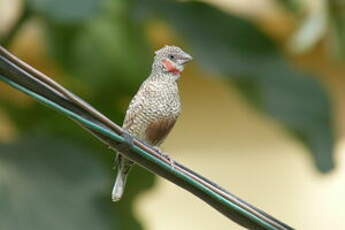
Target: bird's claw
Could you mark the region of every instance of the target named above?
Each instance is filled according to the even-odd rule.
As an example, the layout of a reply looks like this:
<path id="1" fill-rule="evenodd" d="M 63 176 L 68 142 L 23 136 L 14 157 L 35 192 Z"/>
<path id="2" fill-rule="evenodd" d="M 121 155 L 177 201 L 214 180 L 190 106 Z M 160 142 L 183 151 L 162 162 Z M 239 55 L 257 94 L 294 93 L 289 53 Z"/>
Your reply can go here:
<path id="1" fill-rule="evenodd" d="M 174 161 L 169 155 L 162 152 L 160 148 L 159 150 L 159 148 L 154 146 L 153 148 L 163 157 L 169 161 L 171 167 L 174 168 L 175 168 L 175 163 Z"/>
<path id="2" fill-rule="evenodd" d="M 126 131 L 124 131 L 122 135 L 123 139 L 124 137 L 124 142 L 131 146 L 133 146 L 134 141 L 134 137 Z"/>
<path id="3" fill-rule="evenodd" d="M 134 140 L 133 136 L 132 136 L 126 131 L 125 130 L 122 134 L 122 136 L 124 139 L 124 141 L 118 145 L 118 150 L 121 152 L 125 152 L 129 150 L 133 147 Z"/>
<path id="4" fill-rule="evenodd" d="M 164 156 L 169 162 L 172 169 L 175 169 L 175 162 L 171 157 L 166 154 L 161 155 Z"/>
<path id="5" fill-rule="evenodd" d="M 122 136 L 124 139 L 124 141 L 120 144 L 119 144 L 118 148 L 120 152 L 122 151 L 126 151 L 130 150 L 133 146 L 134 144 L 134 140 L 133 136 L 132 136 L 126 131 L 124 131 L 122 135 Z M 163 157 L 167 160 L 169 161 L 171 167 L 174 168 L 175 168 L 175 163 L 173 159 L 168 155 L 162 152 L 161 149 L 155 146 L 150 146 L 147 144 L 143 142 L 143 144 L 149 147 L 153 147 L 153 149 L 157 152 Z M 116 157 L 115 160 L 117 159 Z"/>

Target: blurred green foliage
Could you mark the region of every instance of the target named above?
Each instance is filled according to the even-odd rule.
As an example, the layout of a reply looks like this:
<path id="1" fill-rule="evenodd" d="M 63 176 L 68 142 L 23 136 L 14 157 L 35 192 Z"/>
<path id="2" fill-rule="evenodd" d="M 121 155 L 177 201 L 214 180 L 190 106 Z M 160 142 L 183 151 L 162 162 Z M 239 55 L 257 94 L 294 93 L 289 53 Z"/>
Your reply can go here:
<path id="1" fill-rule="evenodd" d="M 317 0 L 313 1 L 299 0 L 275 0 L 289 11 L 293 13 L 297 20 L 296 31 L 288 42 L 288 47 L 292 52 L 299 53 L 303 53 L 308 51 L 317 45 L 321 40 L 325 40 L 326 46 L 331 52 L 332 56 L 342 60 L 345 56 L 345 1 L 341 0 Z"/>
<path id="2" fill-rule="evenodd" d="M 331 116 L 332 112 L 327 93 L 317 79 L 290 66 L 279 50 L 275 42 L 252 23 L 238 17 L 219 10 L 205 3 L 143 0 L 122 1 L 106 0 L 27 0 L 25 9 L 30 15 L 24 19 L 28 21 L 33 17 L 40 19 L 43 25 L 50 55 L 63 70 L 66 77 L 65 86 L 70 88 L 116 122 L 121 123 L 124 111 L 123 100 L 132 96 L 139 85 L 149 73 L 153 54 L 152 48 L 148 39 L 145 35 L 148 24 L 155 20 L 162 20 L 172 27 L 189 48 L 202 69 L 222 76 L 238 87 L 253 105 L 279 121 L 310 149 L 317 166 L 324 173 L 333 168 L 334 133 Z M 116 229 L 140 229 L 141 225 L 133 215 L 133 201 L 136 196 L 153 185 L 153 176 L 137 166 L 131 174 L 124 200 L 113 205 L 110 200 L 110 192 L 114 177 L 112 169 L 113 154 L 91 136 L 61 116 L 36 103 L 24 108 L 15 106 L 9 101 L 1 101 L 0 105 L 9 113 L 21 134 L 14 144 L 0 146 L 0 198 L 1 202 L 0 213 L 1 218 L 0 227 L 6 229 Z M 75 86 L 76 82 L 83 87 Z"/>
<path id="3" fill-rule="evenodd" d="M 1 201 L 0 212 L 1 220 L 0 229 L 89 229 L 110 229 L 111 222 L 109 218 L 111 212 L 104 216 L 102 208 L 110 209 L 110 204 L 101 200 L 107 184 L 107 175 L 101 164 L 86 148 L 59 138 L 35 137 L 25 138 L 15 143 L 0 146 L 0 157 L 1 161 L 0 174 L 1 181 L 0 186 Z"/>
<path id="4" fill-rule="evenodd" d="M 306 5 L 305 1 L 295 0 L 276 0 L 276 1 L 288 10 L 293 13 L 300 13 L 304 7 L 305 3 Z"/>
<path id="5" fill-rule="evenodd" d="M 331 47 L 334 54 L 338 57 L 345 58 L 345 2 L 341 0 L 331 0 L 327 3 L 329 3 L 328 10 L 329 8 L 329 19 L 331 26 L 331 30 L 332 38 L 334 38 L 330 41 L 333 41 Z"/>
<path id="6" fill-rule="evenodd" d="M 236 16 L 225 13 L 204 3 L 195 2 L 181 3 L 163 1 L 159 4 L 152 0 L 138 0 L 137 8 L 142 21 L 151 17 L 158 17 L 167 21 L 190 46 L 196 59 L 202 68 L 219 74 L 235 82 L 251 102 L 261 109 L 280 121 L 309 147 L 313 154 L 317 166 L 322 172 L 326 172 L 333 168 L 333 154 L 334 141 L 331 114 L 331 108 L 327 94 L 317 79 L 292 67 L 281 54 L 273 40 L 266 35 L 253 24 Z"/>

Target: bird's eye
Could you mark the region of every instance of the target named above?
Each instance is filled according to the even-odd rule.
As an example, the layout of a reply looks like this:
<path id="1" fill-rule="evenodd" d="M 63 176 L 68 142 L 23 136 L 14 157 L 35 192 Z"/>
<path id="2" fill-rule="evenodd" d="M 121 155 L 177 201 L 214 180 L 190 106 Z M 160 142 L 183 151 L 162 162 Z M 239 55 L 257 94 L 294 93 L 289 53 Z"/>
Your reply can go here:
<path id="1" fill-rule="evenodd" d="M 175 56 L 174 55 L 170 55 L 169 57 L 171 60 L 175 59 Z"/>

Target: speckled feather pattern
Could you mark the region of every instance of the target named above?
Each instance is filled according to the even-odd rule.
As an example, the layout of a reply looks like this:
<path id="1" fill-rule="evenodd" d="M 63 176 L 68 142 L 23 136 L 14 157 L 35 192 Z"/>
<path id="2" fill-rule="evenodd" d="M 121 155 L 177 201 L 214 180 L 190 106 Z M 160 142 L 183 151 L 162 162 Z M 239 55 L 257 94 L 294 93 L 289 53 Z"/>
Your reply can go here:
<path id="1" fill-rule="evenodd" d="M 155 143 L 155 140 L 150 139 L 147 130 L 150 125 L 167 119 L 175 122 L 179 115 L 181 110 L 181 106 L 177 83 L 169 81 L 168 78 L 164 78 L 156 79 L 148 79 L 143 83 L 130 104 L 126 114 L 123 126 L 129 133 L 151 145 L 159 146 L 167 135 L 162 135 L 162 139 Z"/>
<path id="2" fill-rule="evenodd" d="M 174 125 L 181 112 L 181 105 L 177 81 L 183 69 L 184 64 L 193 58 L 178 47 L 172 46 L 166 46 L 155 52 L 155 56 L 150 76 L 143 82 L 136 94 L 133 98 L 127 110 L 123 125 L 123 128 L 131 135 L 147 143 L 158 147 L 164 140 Z M 121 198 L 129 171 L 134 162 L 128 160 L 119 153 L 117 164 L 118 164 L 118 173 L 113 190 L 112 195 L 113 202 Z"/>

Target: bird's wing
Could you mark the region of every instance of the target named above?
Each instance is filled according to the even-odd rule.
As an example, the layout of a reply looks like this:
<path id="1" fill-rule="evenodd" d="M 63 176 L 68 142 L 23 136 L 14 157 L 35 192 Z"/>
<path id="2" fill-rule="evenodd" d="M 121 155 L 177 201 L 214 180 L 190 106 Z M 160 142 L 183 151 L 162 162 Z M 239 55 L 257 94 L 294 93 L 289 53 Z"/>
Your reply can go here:
<path id="1" fill-rule="evenodd" d="M 130 104 L 126 112 L 125 118 L 123 124 L 123 128 L 129 131 L 135 120 L 143 109 L 144 105 L 143 104 L 143 98 L 141 94 L 142 93 L 139 93 L 135 95 Z"/>
<path id="2" fill-rule="evenodd" d="M 136 137 L 141 139 L 151 145 L 159 146 L 172 129 L 176 121 L 178 115 L 164 116 L 153 114 L 152 113 L 153 108 L 149 109 L 156 104 L 149 100 L 154 100 L 157 96 L 157 91 L 156 86 L 149 83 L 144 83 L 138 91 L 132 100 L 127 111 L 123 125 L 123 128 Z"/>
<path id="3" fill-rule="evenodd" d="M 150 123 L 145 131 L 145 133 L 147 140 L 149 140 L 153 145 L 158 146 L 163 142 L 167 135 L 168 135 L 175 124 L 176 122 L 176 117 L 166 117 L 168 118 L 161 119 Z"/>

